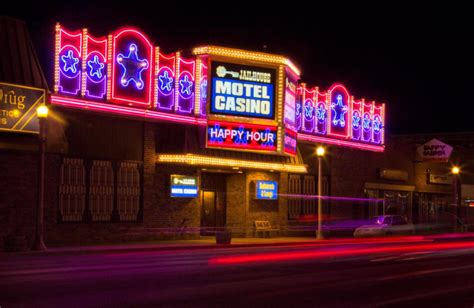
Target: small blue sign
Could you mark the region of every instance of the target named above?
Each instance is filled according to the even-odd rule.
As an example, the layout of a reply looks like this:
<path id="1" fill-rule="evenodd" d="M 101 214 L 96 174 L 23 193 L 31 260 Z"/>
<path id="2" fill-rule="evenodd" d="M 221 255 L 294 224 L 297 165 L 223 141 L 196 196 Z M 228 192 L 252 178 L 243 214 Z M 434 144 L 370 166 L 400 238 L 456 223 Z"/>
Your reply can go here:
<path id="1" fill-rule="evenodd" d="M 256 199 L 273 200 L 277 200 L 278 198 L 278 182 L 276 181 L 256 181 Z"/>
<path id="2" fill-rule="evenodd" d="M 197 177 L 191 176 L 171 175 L 171 197 L 194 198 L 198 197 L 198 181 Z"/>

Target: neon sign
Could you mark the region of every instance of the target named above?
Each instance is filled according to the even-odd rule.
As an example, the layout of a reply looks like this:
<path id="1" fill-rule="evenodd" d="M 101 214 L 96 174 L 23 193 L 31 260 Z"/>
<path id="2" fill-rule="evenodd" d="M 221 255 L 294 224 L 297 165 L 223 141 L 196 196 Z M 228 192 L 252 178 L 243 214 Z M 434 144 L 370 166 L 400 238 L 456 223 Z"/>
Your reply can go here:
<path id="1" fill-rule="evenodd" d="M 109 41 L 111 42 L 111 59 L 110 64 L 111 68 L 110 72 L 111 76 L 108 81 L 110 84 L 110 91 L 108 95 L 109 100 L 121 104 L 138 107 L 150 107 L 152 100 L 152 87 L 154 84 L 152 81 L 152 68 L 154 67 L 153 56 L 153 47 L 149 40 L 140 32 L 132 28 L 124 28 L 116 32 Z"/>
<path id="2" fill-rule="evenodd" d="M 195 176 L 171 175 L 170 196 L 174 198 L 194 198 L 198 197 L 199 188 L 198 185 L 198 178 Z"/>
<path id="3" fill-rule="evenodd" d="M 149 62 L 145 59 L 139 59 L 138 54 L 138 49 L 137 45 L 131 43 L 128 49 L 129 53 L 127 57 L 122 54 L 118 54 L 117 58 L 117 62 L 122 66 L 123 70 L 123 74 L 120 80 L 122 86 L 127 87 L 132 81 L 137 89 L 143 89 L 144 85 L 142 78 L 142 72 L 149 67 Z"/>
<path id="4" fill-rule="evenodd" d="M 248 150 L 269 152 L 276 151 L 277 139 L 277 127 L 261 125 L 240 123 L 236 123 L 216 121 L 208 121 L 207 134 L 207 146 L 211 147 Z"/>
<path id="5" fill-rule="evenodd" d="M 318 87 L 307 87 L 303 83 L 298 85 L 299 71 L 289 59 L 276 55 L 215 46 L 207 46 L 195 48 L 191 57 L 183 58 L 180 52 L 165 54 L 158 46 L 154 46 L 145 34 L 133 28 L 122 28 L 106 36 L 94 37 L 85 29 L 78 31 L 67 31 L 57 24 L 55 46 L 54 93 L 50 99 L 53 104 L 92 111 L 113 113 L 134 117 L 204 126 L 216 129 L 215 123 L 224 129 L 224 134 L 208 135 L 208 146 L 296 155 L 298 142 L 317 142 L 377 151 L 384 150 L 385 104 L 354 99 L 343 85 L 335 84 L 326 91 L 320 91 Z M 225 129 L 231 130 L 231 136 L 226 135 Z"/>
<path id="6" fill-rule="evenodd" d="M 271 200 L 277 200 L 278 198 L 278 182 L 276 181 L 256 181 L 256 199 Z"/>

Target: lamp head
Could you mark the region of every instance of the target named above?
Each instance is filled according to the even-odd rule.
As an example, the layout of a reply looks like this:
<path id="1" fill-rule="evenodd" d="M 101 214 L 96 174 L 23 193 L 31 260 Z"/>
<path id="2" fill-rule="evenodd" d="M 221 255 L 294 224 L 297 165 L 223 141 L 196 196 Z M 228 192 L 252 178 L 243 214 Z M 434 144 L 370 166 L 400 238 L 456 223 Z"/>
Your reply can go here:
<path id="1" fill-rule="evenodd" d="M 37 116 L 39 118 L 46 118 L 48 116 L 48 112 L 49 110 L 47 106 L 43 105 L 39 106 L 36 110 Z"/>
<path id="2" fill-rule="evenodd" d="M 324 147 L 320 146 L 318 146 L 316 150 L 316 153 L 318 157 L 320 157 L 324 156 L 325 152 L 325 151 Z"/>

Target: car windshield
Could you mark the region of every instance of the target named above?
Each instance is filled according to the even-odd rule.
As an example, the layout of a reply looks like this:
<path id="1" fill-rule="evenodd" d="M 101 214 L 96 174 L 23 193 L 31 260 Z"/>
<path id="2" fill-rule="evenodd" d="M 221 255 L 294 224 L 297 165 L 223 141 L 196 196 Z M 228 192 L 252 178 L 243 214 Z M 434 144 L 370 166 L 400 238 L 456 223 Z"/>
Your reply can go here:
<path id="1" fill-rule="evenodd" d="M 388 224 L 390 221 L 390 217 L 384 216 L 376 216 L 370 219 L 370 224 L 375 224 L 379 225 L 384 224 Z"/>

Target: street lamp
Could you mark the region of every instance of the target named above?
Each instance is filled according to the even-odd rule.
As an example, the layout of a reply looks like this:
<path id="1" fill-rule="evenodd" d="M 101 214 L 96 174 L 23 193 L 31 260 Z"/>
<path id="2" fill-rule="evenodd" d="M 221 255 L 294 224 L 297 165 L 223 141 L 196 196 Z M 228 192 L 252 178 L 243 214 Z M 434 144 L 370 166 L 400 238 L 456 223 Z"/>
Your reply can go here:
<path id="1" fill-rule="evenodd" d="M 453 194 L 453 201 L 456 211 L 456 215 L 458 222 L 458 224 L 461 217 L 462 213 L 460 205 L 460 196 L 461 192 L 460 177 L 459 178 L 460 172 L 460 167 L 454 165 L 451 169 L 452 176 Z"/>
<path id="2" fill-rule="evenodd" d="M 43 238 L 44 224 L 44 184 L 45 162 L 46 131 L 46 119 L 48 115 L 48 107 L 44 105 L 40 105 L 36 110 L 39 123 L 39 150 L 40 154 L 39 161 L 38 194 L 37 211 L 37 216 L 35 234 L 35 238 L 33 246 L 33 250 L 45 250 L 46 248 Z"/>
<path id="3" fill-rule="evenodd" d="M 316 153 L 318 160 L 318 228 L 316 234 L 317 239 L 319 240 L 323 239 L 322 226 L 322 197 L 321 199 L 322 193 L 322 159 L 325 153 L 325 148 L 321 146 L 317 146 L 319 147 L 316 149 Z"/>

